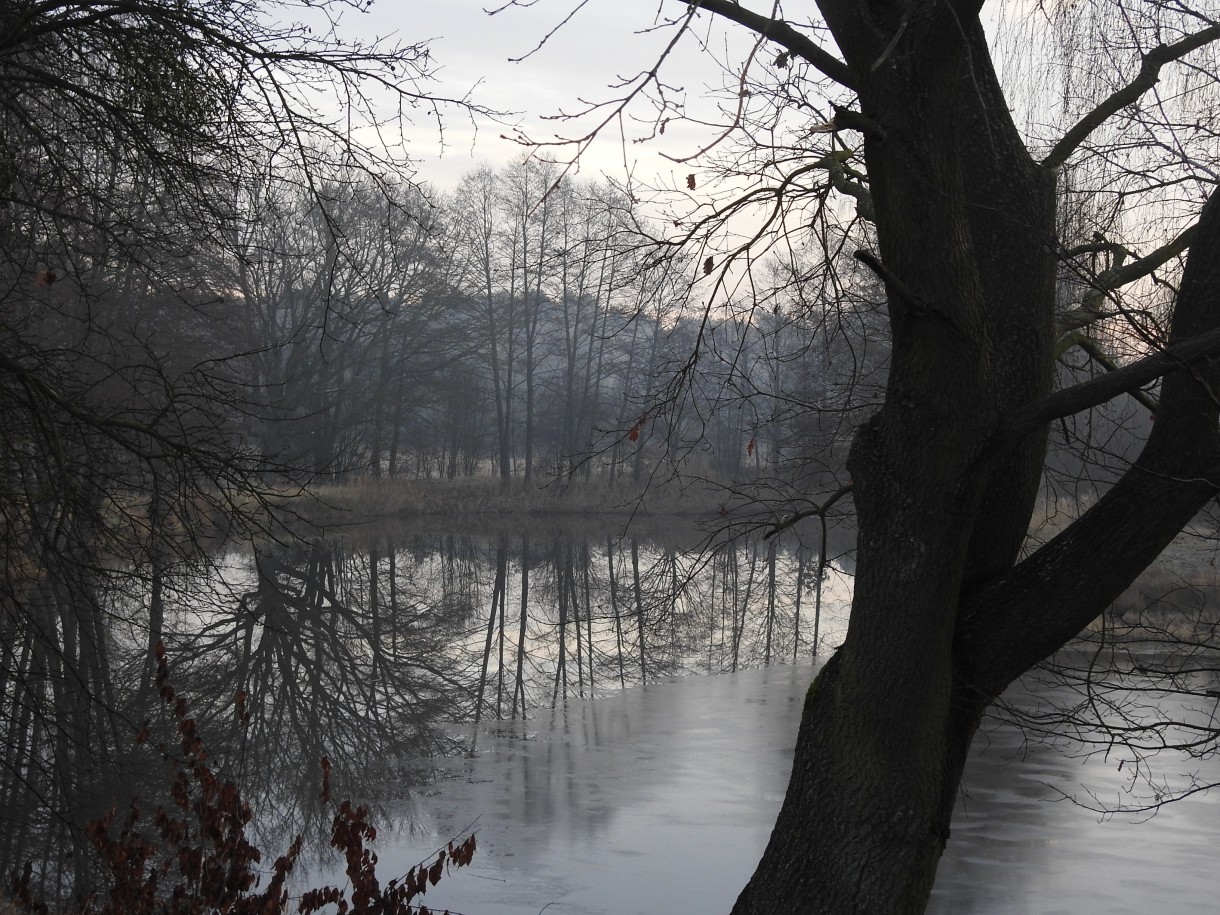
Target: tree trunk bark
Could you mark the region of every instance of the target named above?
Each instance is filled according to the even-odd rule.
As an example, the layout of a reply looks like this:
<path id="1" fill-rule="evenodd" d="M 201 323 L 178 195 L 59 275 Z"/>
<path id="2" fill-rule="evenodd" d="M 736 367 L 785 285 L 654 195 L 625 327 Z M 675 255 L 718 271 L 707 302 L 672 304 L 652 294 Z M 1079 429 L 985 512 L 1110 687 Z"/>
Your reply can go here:
<path id="1" fill-rule="evenodd" d="M 857 434 L 849 458 L 859 529 L 855 594 L 846 642 L 813 684 L 806 701 L 788 793 L 764 857 L 733 911 L 737 915 L 792 913 L 921 913 L 927 905 L 970 742 L 984 710 L 1009 681 L 1062 645 L 1103 609 L 1216 491 L 1216 374 L 1209 368 L 1179 372 L 1164 384 L 1162 416 L 1141 462 L 1077 527 L 1014 569 L 1032 512 L 1045 450 L 1045 432 L 1005 437 L 1005 418 L 1051 391 L 1055 268 L 1053 176 L 1033 163 L 1010 119 L 978 21 L 943 3 L 902 21 L 866 20 L 866 5 L 827 0 L 822 8 L 848 64 L 858 75 L 862 113 L 879 127 L 864 140 L 881 257 L 873 261 L 886 284 L 893 348 L 885 405 Z M 1202 228 L 1185 279 L 1173 335 L 1186 337 L 1215 326 L 1220 303 L 1220 232 Z M 1212 203 L 1204 220 L 1220 223 Z"/>

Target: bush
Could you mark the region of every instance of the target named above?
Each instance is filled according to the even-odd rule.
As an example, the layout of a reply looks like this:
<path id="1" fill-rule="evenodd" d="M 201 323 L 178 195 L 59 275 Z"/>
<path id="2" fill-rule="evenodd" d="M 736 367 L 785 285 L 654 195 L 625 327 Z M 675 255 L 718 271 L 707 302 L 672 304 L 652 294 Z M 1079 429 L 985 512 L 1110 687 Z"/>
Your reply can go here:
<path id="1" fill-rule="evenodd" d="M 157 684 L 161 699 L 171 711 L 181 749 L 179 754 L 162 744 L 156 748 L 174 769 L 168 805 L 157 805 L 149 825 L 137 799 L 118 823 L 115 809 L 86 825 L 85 832 L 102 861 L 105 889 L 71 906 L 67 915 L 279 915 L 290 909 L 287 881 L 303 848 L 301 836 L 275 861 L 267 887 L 259 890 L 261 853 L 244 834 L 252 815 L 233 780 L 220 780 L 208 764 L 208 756 L 195 719 L 188 716 L 188 702 L 170 684 L 165 649 L 156 646 Z M 428 907 L 412 902 L 442 878 L 449 868 L 469 865 L 476 847 L 475 835 L 448 847 L 382 887 L 376 875 L 377 856 L 365 845 L 377 838 L 366 809 L 344 800 L 337 805 L 329 844 L 345 856 L 348 887 L 324 886 L 308 890 L 299 897 L 297 911 L 307 915 L 332 904 L 340 915 L 431 915 Z M 49 908 L 35 899 L 31 889 L 33 866 L 28 862 L 21 874 L 14 874 L 11 887 L 17 913 L 47 913 Z M 322 758 L 322 801 L 330 804 L 329 759 Z M 147 723 L 136 734 L 136 743 L 145 744 L 152 736 Z M 244 697 L 238 694 L 237 715 L 245 718 Z"/>

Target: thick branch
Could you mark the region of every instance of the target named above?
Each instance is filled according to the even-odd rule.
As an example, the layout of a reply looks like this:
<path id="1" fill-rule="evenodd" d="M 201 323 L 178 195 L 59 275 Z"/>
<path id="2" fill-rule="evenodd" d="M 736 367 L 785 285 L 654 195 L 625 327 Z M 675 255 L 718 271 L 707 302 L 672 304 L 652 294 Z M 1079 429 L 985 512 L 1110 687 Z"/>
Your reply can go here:
<path id="1" fill-rule="evenodd" d="M 1136 362 L 1069 388 L 1053 393 L 1018 410 L 1011 415 L 1001 434 L 1008 439 L 1023 437 L 1054 419 L 1070 415 L 1106 402 L 1123 393 L 1137 389 L 1166 375 L 1220 352 L 1220 327 L 1197 337 L 1166 348 Z"/>
<path id="2" fill-rule="evenodd" d="M 731 0 L 701 0 L 694 5 L 739 24 L 780 45 L 796 56 L 806 61 L 831 79 L 848 88 L 858 88 L 856 76 L 848 66 L 781 19 L 773 19 L 746 9 Z"/>
<path id="3" fill-rule="evenodd" d="M 1101 306 L 1108 293 L 1149 275 L 1188 248 L 1197 236 L 1197 225 L 1191 225 L 1172 240 L 1143 257 L 1114 267 L 1099 274 L 1093 282 L 1093 287 L 1084 298 L 1080 306 L 1056 316 L 1056 329 L 1058 336 L 1091 324 L 1103 317 Z M 1073 250 L 1086 252 L 1095 246 L 1084 246 Z M 1107 247 L 1114 247 L 1108 242 Z"/>
<path id="4" fill-rule="evenodd" d="M 1100 365 L 1108 372 L 1116 372 L 1122 368 L 1103 350 L 1099 344 L 1086 335 L 1080 333 L 1071 335 L 1078 338 L 1075 342 L 1096 363 Z M 1159 410 L 1159 404 L 1156 399 L 1141 389 L 1128 390 L 1131 397 L 1151 411 L 1155 415 Z"/>
<path id="5" fill-rule="evenodd" d="M 1113 93 L 1074 125 L 1054 147 L 1042 163 L 1043 168 L 1056 169 L 1062 166 L 1076 149 L 1100 126 L 1113 114 L 1136 101 L 1158 82 L 1162 67 L 1215 40 L 1220 39 L 1220 25 L 1215 25 L 1186 37 L 1170 45 L 1159 45 L 1144 55 L 1139 74 L 1128 84 Z"/>
<path id="6" fill-rule="evenodd" d="M 929 305 L 886 267 L 875 254 L 867 249 L 859 249 L 854 252 L 854 257 L 869 267 L 885 284 L 888 292 L 901 301 L 915 313 L 924 314 L 929 310 Z"/>
<path id="7" fill-rule="evenodd" d="M 1197 225 L 1191 225 L 1172 240 L 1145 256 L 1103 272 L 1098 278 L 1097 285 L 1102 290 L 1111 290 L 1116 289 L 1149 275 L 1155 270 L 1187 249 L 1193 241 L 1197 233 Z"/>
<path id="8" fill-rule="evenodd" d="M 834 162 L 828 169 L 829 178 L 833 187 L 842 194 L 853 197 L 856 202 L 856 212 L 860 219 L 876 223 L 876 213 L 872 195 L 864 185 L 855 180 L 850 179 L 842 163 Z"/>

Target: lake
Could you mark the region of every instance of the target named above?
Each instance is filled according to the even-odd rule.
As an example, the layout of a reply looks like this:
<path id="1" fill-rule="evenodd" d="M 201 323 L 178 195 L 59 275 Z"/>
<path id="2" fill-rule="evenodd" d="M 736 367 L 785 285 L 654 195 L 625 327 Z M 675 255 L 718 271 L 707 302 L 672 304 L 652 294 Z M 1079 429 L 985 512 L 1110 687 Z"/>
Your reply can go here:
<path id="1" fill-rule="evenodd" d="M 765 844 L 786 783 L 802 698 L 818 664 L 843 638 L 850 592 L 851 558 L 833 538 L 825 558 L 795 540 L 741 541 L 709 556 L 696 530 L 659 530 L 633 537 L 560 525 L 531 524 L 512 530 L 442 533 L 384 527 L 228 551 L 168 569 L 158 583 L 172 680 L 203 724 L 211 760 L 241 782 L 263 847 L 279 851 L 299 832 L 309 839 L 307 883 L 332 873 L 322 849 L 332 812 L 319 801 L 322 756 L 334 763 L 333 793 L 371 804 L 383 879 L 400 874 L 448 840 L 474 828 L 481 844 L 472 866 L 447 876 L 423 901 L 467 913 L 672 913 L 728 911 Z M 1220 878 L 1204 859 L 1220 838 L 1215 798 L 1201 794 L 1153 816 L 1102 816 L 1062 797 L 1122 804 L 1146 787 L 1144 763 L 1125 750 L 1079 758 L 1079 745 L 1056 748 L 1027 737 L 1046 703 L 1079 704 L 1070 677 L 1026 682 L 1009 697 L 1015 713 L 987 725 L 975 745 L 930 911 L 940 913 L 1202 911 L 1220 896 Z M 168 725 L 150 692 L 141 619 L 152 595 L 135 590 L 111 594 L 104 686 L 120 715 L 94 727 L 87 746 L 28 746 L 28 763 L 8 744 L 9 767 L 1 774 L 0 865 L 9 873 L 36 849 L 47 886 L 67 886 L 84 875 L 78 823 L 135 793 L 147 799 L 165 791 L 165 768 L 131 745 L 126 723 L 152 714 L 154 731 Z M 1220 780 L 1214 760 L 1153 759 L 1178 791 L 1191 780 Z"/>

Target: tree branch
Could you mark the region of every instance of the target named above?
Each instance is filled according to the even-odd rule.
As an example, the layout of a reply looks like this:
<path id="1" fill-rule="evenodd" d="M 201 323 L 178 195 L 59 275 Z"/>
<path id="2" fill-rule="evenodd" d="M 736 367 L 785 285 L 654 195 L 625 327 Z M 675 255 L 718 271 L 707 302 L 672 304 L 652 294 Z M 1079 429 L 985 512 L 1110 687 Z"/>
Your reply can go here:
<path id="1" fill-rule="evenodd" d="M 1078 333 L 1073 335 L 1078 338 L 1076 342 L 1093 361 L 1100 365 L 1108 372 L 1115 372 L 1122 369 L 1094 340 L 1083 334 Z M 1154 414 L 1159 411 L 1159 404 L 1156 399 L 1141 389 L 1128 390 L 1129 395 L 1148 409 Z"/>
<path id="2" fill-rule="evenodd" d="M 743 26 L 769 40 L 773 41 L 807 62 L 831 79 L 848 88 L 858 89 L 858 82 L 854 73 L 845 63 L 820 47 L 803 34 L 781 19 L 773 19 L 746 9 L 731 0 L 697 0 L 693 5 Z"/>
<path id="3" fill-rule="evenodd" d="M 1220 25 L 1215 25 L 1168 45 L 1159 45 L 1144 55 L 1139 74 L 1129 83 L 1112 94 L 1075 124 L 1053 148 L 1041 164 L 1046 169 L 1059 169 L 1088 136 L 1116 112 L 1131 104 L 1158 82 L 1161 69 L 1166 64 L 1176 60 L 1205 45 L 1220 38 Z"/>
<path id="4" fill-rule="evenodd" d="M 1187 228 L 1171 241 L 1143 257 L 1104 272 L 1098 278 L 1098 286 L 1103 290 L 1117 289 L 1149 274 L 1188 248 L 1197 234 L 1197 224 Z"/>
<path id="5" fill-rule="evenodd" d="M 876 223 L 876 212 L 872 196 L 868 189 L 861 183 L 848 177 L 847 170 L 841 162 L 835 161 L 828 166 L 828 175 L 833 187 L 842 194 L 852 197 L 856 202 L 856 211 L 859 218 L 871 222 Z"/>
<path id="6" fill-rule="evenodd" d="M 1220 354 L 1220 328 L 1214 328 L 1206 333 L 1163 349 L 1136 362 L 1090 380 L 1039 399 L 1014 412 L 1004 426 L 1000 436 L 1007 440 L 1024 437 L 1052 420 L 1073 414 L 1108 401 L 1119 394 L 1131 391 L 1210 356 Z"/>
<path id="7" fill-rule="evenodd" d="M 1124 264 L 1117 265 L 1099 274 L 1093 281 L 1091 289 L 1077 308 L 1056 315 L 1056 331 L 1058 336 L 1091 324 L 1102 318 L 1101 305 L 1108 293 L 1149 275 L 1188 248 L 1193 242 L 1197 234 L 1197 223 L 1184 230 L 1172 240 L 1145 256 Z M 1088 245 L 1066 252 L 1068 256 L 1100 249 L 1100 246 Z M 1104 249 L 1117 250 L 1121 247 L 1105 242 Z"/>
<path id="8" fill-rule="evenodd" d="M 867 266 L 882 280 L 888 291 L 907 305 L 914 313 L 923 314 L 930 310 L 930 306 L 897 276 L 885 266 L 875 254 L 867 249 L 861 248 L 854 252 L 854 257 Z"/>
<path id="9" fill-rule="evenodd" d="M 822 505 L 816 505 L 811 508 L 799 511 L 773 526 L 764 536 L 764 541 L 792 527 L 801 520 L 815 516 L 824 518 L 827 512 L 840 500 L 853 491 L 853 484 L 849 483 L 835 492 Z"/>

